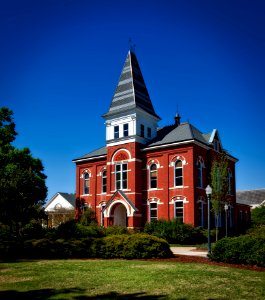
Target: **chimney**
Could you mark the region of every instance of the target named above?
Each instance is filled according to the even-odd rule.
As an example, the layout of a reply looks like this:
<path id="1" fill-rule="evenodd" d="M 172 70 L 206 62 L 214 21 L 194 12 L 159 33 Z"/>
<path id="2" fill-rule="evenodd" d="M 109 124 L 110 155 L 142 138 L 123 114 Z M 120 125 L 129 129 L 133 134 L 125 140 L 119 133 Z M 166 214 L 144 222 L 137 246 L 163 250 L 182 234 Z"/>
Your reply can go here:
<path id="1" fill-rule="evenodd" d="M 179 114 L 177 112 L 174 118 L 176 127 L 177 126 L 180 125 L 180 120 L 181 118 Z"/>

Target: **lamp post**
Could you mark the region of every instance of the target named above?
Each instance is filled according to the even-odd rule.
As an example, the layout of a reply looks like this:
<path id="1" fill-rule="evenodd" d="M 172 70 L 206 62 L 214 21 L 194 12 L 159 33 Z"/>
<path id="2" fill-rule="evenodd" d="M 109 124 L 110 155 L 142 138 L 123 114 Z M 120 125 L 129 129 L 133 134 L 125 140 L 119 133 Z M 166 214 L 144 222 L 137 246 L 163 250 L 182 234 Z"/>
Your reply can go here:
<path id="1" fill-rule="evenodd" d="M 205 189 L 207 197 L 208 209 L 208 256 L 211 252 L 211 248 L 210 231 L 210 200 L 212 192 L 212 187 L 211 189 L 210 185 L 207 185 L 206 189 Z"/>
<path id="2" fill-rule="evenodd" d="M 226 204 L 224 205 L 225 215 L 225 224 L 226 236 L 227 238 L 227 217 L 228 205 Z"/>

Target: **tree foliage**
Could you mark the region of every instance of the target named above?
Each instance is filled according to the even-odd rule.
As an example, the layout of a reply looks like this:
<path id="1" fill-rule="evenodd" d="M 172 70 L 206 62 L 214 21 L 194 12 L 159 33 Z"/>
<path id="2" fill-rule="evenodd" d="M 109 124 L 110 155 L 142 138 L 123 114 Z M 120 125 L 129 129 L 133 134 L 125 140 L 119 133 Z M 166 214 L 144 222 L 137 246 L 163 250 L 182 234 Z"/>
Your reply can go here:
<path id="1" fill-rule="evenodd" d="M 0 214 L 0 222 L 9 225 L 10 229 L 18 231 L 21 227 L 32 219 L 37 217 L 40 210 L 40 206 L 44 203 L 47 193 L 47 188 L 45 184 L 46 175 L 43 173 L 44 169 L 41 160 L 36 158 L 33 158 L 29 149 L 28 148 L 18 149 L 11 144 L 14 141 L 17 134 L 15 130 L 15 124 L 13 121 L 13 112 L 7 108 L 1 108 L 0 111 L 0 203 L 1 207 Z"/>
<path id="2" fill-rule="evenodd" d="M 224 209 L 224 205 L 229 203 L 228 186 L 228 161 L 227 156 L 225 152 L 222 152 L 221 154 L 217 156 L 215 160 L 213 162 L 211 169 L 211 180 L 212 192 L 211 199 L 212 209 L 214 213 L 215 217 L 216 231 L 216 240 L 218 240 L 218 230 L 219 218 L 220 212 Z"/>
<path id="3" fill-rule="evenodd" d="M 251 212 L 251 221 L 253 225 L 258 226 L 265 226 L 265 205 L 261 205 L 261 206 L 254 208 Z"/>

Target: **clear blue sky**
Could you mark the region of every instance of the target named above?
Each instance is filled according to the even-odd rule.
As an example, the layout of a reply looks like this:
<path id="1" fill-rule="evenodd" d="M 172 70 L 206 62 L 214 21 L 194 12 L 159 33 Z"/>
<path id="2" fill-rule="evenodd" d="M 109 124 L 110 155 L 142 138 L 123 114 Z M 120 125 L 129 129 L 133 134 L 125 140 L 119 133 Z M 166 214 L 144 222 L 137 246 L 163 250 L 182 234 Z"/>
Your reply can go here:
<path id="1" fill-rule="evenodd" d="M 240 160 L 237 164 L 237 190 L 265 188 L 265 21 L 265 1 L 245 0 L 173 1 L 166 0 L 140 1 L 40 0 L 0 0 L 0 106 L 7 106 L 13 110 L 18 136 L 14 144 L 19 148 L 29 147 L 34 155 L 43 161 L 50 197 L 57 192 L 75 192 L 75 167 L 71 160 L 105 145 L 105 126 L 102 116 L 108 109 L 129 48 L 128 43 L 130 37 L 136 45 L 136 52 L 148 90 L 157 114 L 162 118 L 160 126 L 171 124 L 178 106 L 183 121 L 189 121 L 203 132 L 210 132 L 214 127 L 218 129 L 224 148 Z"/>

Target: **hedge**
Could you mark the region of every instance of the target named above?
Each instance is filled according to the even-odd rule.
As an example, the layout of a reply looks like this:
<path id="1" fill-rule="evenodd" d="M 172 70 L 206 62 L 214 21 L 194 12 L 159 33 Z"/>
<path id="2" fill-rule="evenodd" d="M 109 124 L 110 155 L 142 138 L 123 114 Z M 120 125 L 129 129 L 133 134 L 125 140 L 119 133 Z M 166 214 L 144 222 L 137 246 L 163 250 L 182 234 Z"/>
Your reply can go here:
<path id="1" fill-rule="evenodd" d="M 196 227 L 195 228 L 191 225 L 182 223 L 176 219 L 172 221 L 161 220 L 153 221 L 146 224 L 144 228 L 144 232 L 165 239 L 168 243 L 175 244 L 199 244 L 203 243 L 207 241 L 203 229 Z"/>
<path id="2" fill-rule="evenodd" d="M 50 238 L 35 239 L 22 242 L 1 244 L 0 249 L 0 258 L 3 259 L 31 258 L 101 258 L 124 258 L 128 259 L 139 258 L 163 258 L 170 257 L 173 255 L 168 244 L 165 240 L 145 234 L 134 234 L 130 235 L 126 234 L 114 235 L 101 238 L 64 239 L 60 238 L 55 240 Z"/>
<path id="3" fill-rule="evenodd" d="M 216 242 L 211 254 L 210 259 L 217 261 L 229 263 L 240 264 L 247 264 L 256 265 L 260 266 L 265 267 L 265 238 L 260 236 L 256 236 L 252 234 L 253 235 L 243 235 L 238 237 L 228 238 L 224 238 Z"/>

